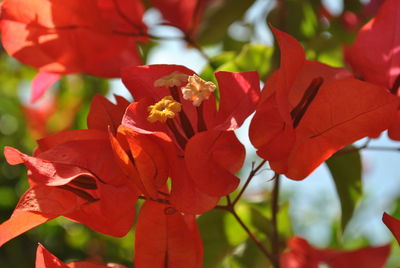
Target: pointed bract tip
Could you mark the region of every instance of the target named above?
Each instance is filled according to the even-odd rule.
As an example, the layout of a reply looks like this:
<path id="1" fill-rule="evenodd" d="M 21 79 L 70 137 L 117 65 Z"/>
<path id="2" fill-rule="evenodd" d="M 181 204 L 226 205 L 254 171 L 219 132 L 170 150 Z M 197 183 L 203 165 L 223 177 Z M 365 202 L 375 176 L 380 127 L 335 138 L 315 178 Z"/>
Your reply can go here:
<path id="1" fill-rule="evenodd" d="M 4 154 L 7 162 L 11 165 L 15 165 L 20 164 L 24 162 L 22 157 L 21 156 L 22 153 L 16 149 L 11 147 L 4 147 Z"/>

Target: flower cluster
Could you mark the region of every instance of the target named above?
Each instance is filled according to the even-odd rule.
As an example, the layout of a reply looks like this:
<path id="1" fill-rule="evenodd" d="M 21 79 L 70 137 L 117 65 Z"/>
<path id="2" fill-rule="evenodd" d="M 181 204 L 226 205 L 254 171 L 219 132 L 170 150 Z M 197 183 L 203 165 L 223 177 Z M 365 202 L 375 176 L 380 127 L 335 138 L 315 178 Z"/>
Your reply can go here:
<path id="1" fill-rule="evenodd" d="M 34 156 L 29 156 L 11 147 L 5 147 L 5 155 L 8 162 L 13 165 L 23 163 L 28 169 L 30 188 L 22 197 L 10 219 L 0 226 L 1 244 L 22 233 L 55 217 L 62 216 L 86 225 L 96 231 L 114 236 L 123 236 L 133 227 L 136 201 L 140 198 L 145 199 L 136 224 L 136 250 L 135 267 L 148 267 L 149 263 L 169 263 L 168 267 L 184 266 L 201 268 L 202 258 L 201 242 L 194 217 L 215 207 L 220 198 L 232 192 L 238 186 L 239 180 L 234 174 L 240 170 L 244 161 L 245 149 L 233 133 L 254 110 L 259 98 L 259 80 L 256 73 L 216 73 L 221 101 L 217 104 L 212 92 L 217 87 L 211 82 L 205 82 L 184 66 L 164 65 L 128 67 L 122 74 L 124 82 L 136 101 L 131 104 L 119 96 L 114 104 L 99 95 L 93 100 L 88 118 L 88 129 L 65 131 L 39 140 Z M 190 99 L 185 99 L 184 95 L 191 88 L 196 92 L 209 95 L 197 106 Z M 176 75 L 187 78 L 174 81 Z M 160 240 L 171 241 L 161 245 Z"/>
<path id="2" fill-rule="evenodd" d="M 216 83 L 207 81 L 186 67 L 175 65 L 141 65 L 136 43 L 148 41 L 147 29 L 142 20 L 144 9 L 140 1 L 101 0 L 93 1 L 63 1 L 32 0 L 28 1 L 6 0 L 2 3 L 1 24 L 3 45 L 9 54 L 39 70 L 33 86 L 33 99 L 39 98 L 47 87 L 65 74 L 86 73 L 103 77 L 120 77 L 134 99 L 132 103 L 117 95 L 115 104 L 99 95 L 92 100 L 86 129 L 64 131 L 38 140 L 37 147 L 32 156 L 10 147 L 4 149 L 6 160 L 11 165 L 24 164 L 28 171 L 29 189 L 24 193 L 10 218 L 0 225 L 0 245 L 35 227 L 60 216 L 85 225 L 98 232 L 117 237 L 124 236 L 135 224 L 135 267 L 203 267 L 203 247 L 196 221 L 198 215 L 215 208 L 222 197 L 228 196 L 238 188 L 240 180 L 236 175 L 242 168 L 245 158 L 245 148 L 234 133 L 253 112 L 248 135 L 259 156 L 268 162 L 272 170 L 294 180 L 302 180 L 334 154 L 361 138 L 378 136 L 388 128 L 392 137 L 398 139 L 399 93 L 398 57 L 392 55 L 386 62 L 375 62 L 364 55 L 366 50 L 381 43 L 369 41 L 391 21 L 392 10 L 400 8 L 399 1 L 386 1 L 379 15 L 361 30 L 354 45 L 348 49 L 348 59 L 357 75 L 343 68 L 334 68 L 316 61 L 307 60 L 303 48 L 295 38 L 273 27 L 280 51 L 280 66 L 268 79 L 261 91 L 258 72 L 215 72 Z M 351 251 L 313 249 L 303 238 L 295 237 L 288 242 L 288 249 L 280 257 L 281 268 L 318 267 L 319 263 L 326 263 L 333 267 L 354 267 L 360 263 L 367 267 L 382 267 L 389 254 L 389 246 Z M 198 22 L 203 10 L 210 1 L 152 1 L 153 5 L 159 8 L 169 24 L 180 28 L 188 43 L 198 30 Z M 36 267 L 123 267 L 116 264 L 99 265 L 83 262 L 64 264 L 39 244 Z M 399 240 L 399 225 L 396 219 L 386 214 L 383 219 Z M 383 41 L 387 50 L 393 51 L 397 45 Z M 392 36 L 397 29 L 393 24 L 393 29 L 385 30 Z M 138 203 L 141 208 L 135 220 Z M 180 3 L 172 9 L 171 3 Z"/>

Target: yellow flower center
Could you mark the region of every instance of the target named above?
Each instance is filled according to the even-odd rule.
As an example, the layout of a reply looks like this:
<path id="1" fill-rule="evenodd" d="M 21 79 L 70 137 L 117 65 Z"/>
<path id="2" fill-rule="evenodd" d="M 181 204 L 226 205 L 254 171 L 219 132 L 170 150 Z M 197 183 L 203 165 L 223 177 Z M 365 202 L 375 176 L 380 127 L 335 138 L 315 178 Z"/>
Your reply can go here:
<path id="1" fill-rule="evenodd" d="M 174 72 L 159 79 L 154 82 L 154 86 L 157 87 L 172 87 L 174 86 L 179 87 L 182 83 L 187 81 L 188 77 L 188 75 L 182 73 L 177 71 L 174 71 Z"/>
<path id="2" fill-rule="evenodd" d="M 148 108 L 149 114 L 147 118 L 148 121 L 152 123 L 159 121 L 163 123 L 164 123 L 169 119 L 174 118 L 176 114 L 177 113 L 181 111 L 181 104 L 173 99 L 171 96 L 166 96 L 158 102 L 153 105 L 150 105 Z"/>
<path id="3" fill-rule="evenodd" d="M 197 107 L 200 106 L 203 100 L 208 99 L 211 94 L 211 93 L 215 91 L 216 87 L 214 83 L 205 81 L 195 74 L 193 75 L 188 77 L 188 84 L 184 87 L 181 88 L 182 93 L 185 100 L 193 101 L 193 105 Z"/>

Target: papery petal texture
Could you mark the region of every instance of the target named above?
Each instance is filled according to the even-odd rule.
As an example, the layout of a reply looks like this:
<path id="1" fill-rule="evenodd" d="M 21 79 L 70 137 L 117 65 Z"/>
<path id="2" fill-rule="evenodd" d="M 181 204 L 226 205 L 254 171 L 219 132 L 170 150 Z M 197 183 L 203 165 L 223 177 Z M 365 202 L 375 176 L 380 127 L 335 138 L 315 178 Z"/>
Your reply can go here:
<path id="1" fill-rule="evenodd" d="M 68 1 L 68 2 L 53 0 L 49 1 L 43 0 L 22 1 L 16 0 L 7 0 L 2 3 L 1 22 L 3 46 L 8 53 L 19 60 L 38 69 L 43 72 L 49 72 L 62 74 L 75 73 L 87 73 L 104 77 L 119 77 L 121 67 L 140 64 L 141 60 L 136 47 L 137 42 L 145 39 L 137 37 L 146 31 L 145 26 L 141 21 L 144 10 L 139 1 L 128 1 L 133 4 L 124 4 L 120 1 L 102 0 Z M 126 14 L 135 14 L 135 18 L 131 17 L 127 19 Z M 118 9 L 124 14 L 117 13 Z M 114 5 L 113 10 L 109 6 Z M 124 34 L 119 33 L 122 30 Z"/>
<path id="2" fill-rule="evenodd" d="M 180 29 L 189 36 L 193 36 L 198 28 L 201 18 L 202 13 L 206 5 L 213 0 L 188 0 L 184 1 L 176 0 L 151 0 L 151 2 L 154 6 L 160 10 L 163 16 L 168 22 L 170 24 Z"/>
<path id="3" fill-rule="evenodd" d="M 400 220 L 397 219 L 393 217 L 386 213 L 384 213 L 382 219 L 384 223 L 389 229 L 395 237 L 398 242 L 399 244 L 400 242 Z"/>
<path id="4" fill-rule="evenodd" d="M 89 119 L 89 125 L 90 129 L 65 131 L 49 136 L 38 141 L 38 146 L 32 157 L 10 147 L 6 147 L 4 153 L 8 163 L 14 165 L 23 163 L 27 168 L 30 187 L 20 200 L 10 219 L 0 225 L 0 243 L 2 244 L 24 232 L 56 217 L 62 216 L 86 225 L 96 231 L 114 236 L 123 236 L 132 228 L 135 216 L 135 204 L 140 194 L 140 189 L 128 175 L 120 168 L 119 161 L 114 152 L 109 133 L 118 126 L 128 103 L 123 99 L 117 96 L 117 104 L 112 104 L 102 97 L 97 97 L 92 104 Z M 162 168 L 151 172 L 167 177 L 166 171 L 162 172 Z M 140 150 L 143 143 L 137 143 L 136 151 Z"/>
<path id="5" fill-rule="evenodd" d="M 353 45 L 345 50 L 345 58 L 357 74 L 367 81 L 381 85 L 389 89 L 393 87 L 400 74 L 400 70 L 398 67 L 400 63 L 400 29 L 398 26 L 400 23 L 400 3 L 396 0 L 387 0 L 382 4 L 376 17 L 363 26 L 359 32 Z"/>
<path id="6" fill-rule="evenodd" d="M 151 201 L 146 201 L 142 207 L 137 225 L 135 240 L 135 267 L 153 267 L 157 268 L 172 267 L 170 268 L 191 267 L 198 268 L 202 267 L 202 251 L 201 242 L 193 214 L 184 216 L 173 208 L 166 205 Z"/>
<path id="7" fill-rule="evenodd" d="M 288 241 L 288 246 L 289 250 L 283 253 L 280 260 L 282 268 L 316 268 L 322 264 L 326 264 L 333 268 L 350 268 L 354 267 L 377 268 L 383 267 L 388 259 L 390 252 L 390 245 L 386 245 L 377 247 L 367 247 L 356 250 L 344 251 L 346 250 L 319 249 L 312 247 L 305 239 L 295 236 Z"/>
<path id="8" fill-rule="evenodd" d="M 292 179 L 299 180 L 304 179 L 317 167 L 340 149 L 364 137 L 376 137 L 384 130 L 391 126 L 395 119 L 398 102 L 397 98 L 379 86 L 351 78 L 351 74 L 343 69 L 335 68 L 313 61 L 305 60 L 304 52 L 299 44 L 294 38 L 283 32 L 273 29 L 281 49 L 281 66 L 266 83 L 262 95 L 261 100 L 250 126 L 250 139 L 257 150 L 258 155 L 269 161 L 271 168 L 277 172 L 283 174 Z"/>
<path id="9" fill-rule="evenodd" d="M 39 243 L 36 253 L 36 263 L 35 268 L 126 268 L 126 266 L 118 264 L 111 263 L 102 265 L 103 264 L 98 264 L 90 262 L 83 261 L 79 262 L 73 262 L 66 264 L 65 264 L 40 244 Z"/>
<path id="10" fill-rule="evenodd" d="M 260 97 L 260 82 L 256 72 L 238 73 L 220 72 L 216 73 L 219 89 L 219 101 L 212 95 L 216 87 L 212 82 L 204 81 L 190 70 L 182 66 L 174 65 L 152 65 L 131 67 L 124 69 L 122 75 L 123 81 L 134 97 L 135 102 L 129 105 L 122 120 L 123 127 L 132 131 L 146 135 L 157 136 L 164 135 L 170 139 L 163 142 L 164 156 L 168 159 L 171 184 L 169 199 L 175 208 L 182 212 L 193 214 L 200 214 L 214 207 L 220 197 L 229 194 L 237 188 L 239 180 L 235 175 L 241 168 L 244 159 L 245 151 L 243 146 L 232 131 L 241 126 L 246 118 L 254 112 Z M 149 122 L 149 111 L 154 104 L 161 101 L 166 97 L 180 104 L 182 108 L 172 117 L 164 121 Z M 189 98 L 192 94 L 196 95 L 201 101 L 195 102 Z M 206 92 L 207 97 L 199 97 L 200 92 Z"/>

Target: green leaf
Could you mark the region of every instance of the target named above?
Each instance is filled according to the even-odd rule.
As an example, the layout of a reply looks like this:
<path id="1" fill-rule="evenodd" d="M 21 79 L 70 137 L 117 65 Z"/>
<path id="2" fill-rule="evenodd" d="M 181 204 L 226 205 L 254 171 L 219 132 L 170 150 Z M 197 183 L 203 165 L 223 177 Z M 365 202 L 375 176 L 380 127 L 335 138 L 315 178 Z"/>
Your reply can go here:
<path id="1" fill-rule="evenodd" d="M 265 234 L 267 237 L 271 237 L 272 235 L 272 224 L 271 220 L 264 215 L 263 214 L 262 212 L 254 207 L 252 207 L 250 208 L 251 218 L 251 223 L 257 230 L 258 231 Z"/>
<path id="2" fill-rule="evenodd" d="M 233 256 L 235 261 L 239 264 L 239 267 L 270 267 L 270 263 L 266 257 L 251 239 L 247 239 L 247 241 L 240 247 L 243 247 L 242 251 L 237 253 Z M 264 240 L 259 241 L 264 245 L 268 245 L 270 241 Z"/>
<path id="3" fill-rule="evenodd" d="M 307 0 L 289 0 L 284 2 L 284 5 L 278 5 L 268 14 L 267 21 L 279 29 L 283 30 L 291 35 L 300 41 L 305 41 L 310 39 L 317 35 L 319 28 L 318 19 L 314 8 L 311 2 Z"/>
<path id="4" fill-rule="evenodd" d="M 209 64 L 205 66 L 200 75 L 201 77 L 207 81 L 211 81 L 216 82 L 215 75 L 214 77 L 215 68 L 219 69 L 218 68 L 222 65 L 228 62 L 233 60 L 235 57 L 235 53 L 233 52 L 222 52 L 222 53 L 216 56 L 211 58 L 211 61 L 213 66 L 209 65 Z"/>
<path id="5" fill-rule="evenodd" d="M 331 173 L 333 178 L 340 201 L 341 205 L 342 214 L 341 221 L 342 230 L 344 230 L 347 224 L 351 218 L 353 214 L 355 208 L 358 202 L 362 195 L 362 188 L 361 184 L 362 170 L 362 165 L 360 155 L 358 151 L 334 155 L 328 160 L 326 162 Z"/>
<path id="6" fill-rule="evenodd" d="M 218 0 L 209 5 L 207 9 L 205 10 L 200 27 L 199 34 L 197 35 L 197 39 L 198 43 L 202 45 L 213 44 L 220 42 L 222 38 L 226 33 L 229 26 L 234 22 L 242 18 L 247 9 L 254 3 L 254 0 Z"/>
<path id="7" fill-rule="evenodd" d="M 393 211 L 389 213 L 391 214 L 390 215 L 396 218 L 400 218 L 400 198 L 398 198 L 392 202 L 395 204 L 395 207 Z"/>
<path id="8" fill-rule="evenodd" d="M 229 242 L 232 246 L 237 246 L 242 243 L 246 240 L 248 236 L 247 234 L 242 227 L 234 217 L 231 213 L 227 213 L 227 215 L 224 220 L 225 224 L 225 231 L 227 235 L 227 238 Z M 250 220 L 250 206 L 244 203 L 240 203 L 235 208 L 236 212 L 244 223 L 249 227 L 252 232 L 254 232 L 254 229 L 248 224 Z"/>
<path id="9" fill-rule="evenodd" d="M 12 207 L 17 201 L 17 199 L 15 195 L 14 189 L 10 187 L 0 187 L 0 208 L 5 208 Z"/>
<path id="10" fill-rule="evenodd" d="M 282 204 L 281 204 L 279 208 L 279 211 L 277 217 L 277 221 L 279 228 L 279 235 L 284 245 L 286 240 L 293 236 L 293 232 L 292 223 L 289 212 L 289 204 L 290 203 L 286 202 Z"/>
<path id="11" fill-rule="evenodd" d="M 227 62 L 219 67 L 217 71 L 243 72 L 250 71 L 258 71 L 261 80 L 264 80 L 267 74 L 270 70 L 270 63 L 274 48 L 259 44 L 249 44 L 244 46 L 238 56 L 232 60 Z"/>
<path id="12" fill-rule="evenodd" d="M 226 234 L 225 227 L 225 219 L 228 214 L 226 211 L 218 210 L 213 210 L 201 215 L 198 219 L 198 224 L 203 242 L 204 254 L 203 258 L 204 262 L 203 266 L 212 268 L 215 267 L 219 267 L 219 265 L 230 252 L 232 251 L 233 247 L 229 242 Z"/>

